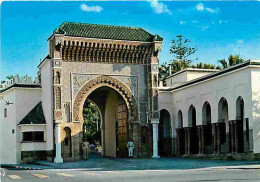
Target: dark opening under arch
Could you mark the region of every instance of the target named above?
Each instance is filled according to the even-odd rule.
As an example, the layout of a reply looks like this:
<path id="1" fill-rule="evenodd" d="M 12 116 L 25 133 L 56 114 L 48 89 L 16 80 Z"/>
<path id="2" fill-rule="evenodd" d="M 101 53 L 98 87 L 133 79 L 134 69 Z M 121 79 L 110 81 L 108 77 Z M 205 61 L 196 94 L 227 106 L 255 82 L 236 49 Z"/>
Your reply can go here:
<path id="1" fill-rule="evenodd" d="M 170 114 L 167 110 L 163 109 L 160 112 L 159 132 L 159 139 L 158 143 L 159 149 L 159 155 L 162 156 L 167 156 L 172 155 L 172 146 L 171 129 L 171 119 Z"/>

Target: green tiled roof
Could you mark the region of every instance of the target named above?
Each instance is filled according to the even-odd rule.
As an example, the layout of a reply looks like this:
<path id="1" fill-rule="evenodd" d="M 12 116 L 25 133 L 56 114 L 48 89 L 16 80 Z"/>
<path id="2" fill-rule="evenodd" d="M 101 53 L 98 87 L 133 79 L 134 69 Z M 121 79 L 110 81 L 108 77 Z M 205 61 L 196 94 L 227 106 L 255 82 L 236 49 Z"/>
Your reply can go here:
<path id="1" fill-rule="evenodd" d="M 163 41 L 163 38 L 158 35 L 153 35 L 146 31 L 141 28 L 128 27 L 122 26 L 101 25 L 95 24 L 77 23 L 69 22 L 64 22 L 52 33 L 57 34 L 63 34 L 67 36 L 82 37 L 92 38 L 105 39 L 125 40 L 134 41 L 141 41 L 148 42 L 159 41 Z"/>
<path id="2" fill-rule="evenodd" d="M 46 124 L 46 122 L 43 111 L 42 106 L 42 102 L 39 102 L 24 118 L 20 121 L 18 125 L 27 124 Z"/>

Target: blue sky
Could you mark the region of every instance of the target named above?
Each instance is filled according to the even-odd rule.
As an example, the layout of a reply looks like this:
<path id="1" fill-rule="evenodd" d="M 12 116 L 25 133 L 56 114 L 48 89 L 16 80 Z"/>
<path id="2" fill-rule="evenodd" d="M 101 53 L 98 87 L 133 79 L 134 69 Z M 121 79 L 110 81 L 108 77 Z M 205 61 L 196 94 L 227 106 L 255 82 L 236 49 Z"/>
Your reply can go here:
<path id="1" fill-rule="evenodd" d="M 214 2 L 206 2 L 202 1 L 190 2 L 185 1 L 181 2 L 158 1 L 152 0 L 153 1 L 129 2 L 125 1 L 121 2 L 100 2 L 96 1 L 74 2 L 2 2 L 1 7 L 1 71 L 0 80 L 11 74 L 29 75 L 35 77 L 38 70 L 37 65 L 47 54 L 48 49 L 47 44 L 47 39 L 52 33 L 55 28 L 65 21 L 128 26 L 141 27 L 154 34 L 158 34 L 164 38 L 162 49 L 160 56 L 160 63 L 171 61 L 172 56 L 169 52 L 171 41 L 177 35 L 183 35 L 191 41 L 191 45 L 197 46 L 198 50 L 192 58 L 198 58 L 198 62 L 208 62 L 216 64 L 219 59 L 227 58 L 229 54 L 239 54 L 246 59 L 260 59 L 260 1 L 244 2 L 222 2 L 218 1 Z"/>

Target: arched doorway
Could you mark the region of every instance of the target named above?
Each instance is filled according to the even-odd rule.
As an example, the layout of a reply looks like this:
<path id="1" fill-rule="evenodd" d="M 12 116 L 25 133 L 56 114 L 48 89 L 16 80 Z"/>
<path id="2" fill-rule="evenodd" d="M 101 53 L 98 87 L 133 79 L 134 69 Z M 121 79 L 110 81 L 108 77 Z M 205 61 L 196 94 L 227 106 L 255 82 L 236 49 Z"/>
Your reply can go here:
<path id="1" fill-rule="evenodd" d="M 204 130 L 203 133 L 204 136 L 201 137 L 203 137 L 202 146 L 205 146 L 203 153 L 209 154 L 214 152 L 213 145 L 212 129 L 211 120 L 211 107 L 208 101 L 207 101 L 203 104 L 202 111 L 202 123 L 204 128 L 202 129 Z"/>
<path id="2" fill-rule="evenodd" d="M 158 140 L 159 148 L 159 155 L 162 156 L 167 156 L 172 155 L 172 146 L 171 129 L 171 119 L 170 114 L 167 110 L 163 109 L 160 112 L 159 130 L 159 142 Z"/>
<path id="3" fill-rule="evenodd" d="M 239 153 L 243 153 L 244 151 L 244 129 L 248 134 L 247 124 L 244 120 L 244 101 L 242 97 L 241 96 L 237 98 L 236 103 L 236 121 L 233 127 L 234 127 L 235 133 L 235 139 L 234 137 L 235 143 L 235 152 Z"/>
<path id="4" fill-rule="evenodd" d="M 185 154 L 185 134 L 183 126 L 183 117 L 182 112 L 180 109 L 178 112 L 178 118 L 177 116 L 178 124 L 176 129 L 177 137 L 177 153 L 178 155 L 182 155 Z"/>
<path id="5" fill-rule="evenodd" d="M 107 86 L 103 86 L 98 88 L 91 92 L 87 98 L 93 101 L 97 105 L 101 112 L 102 117 L 101 126 L 101 140 L 102 152 L 101 150 L 102 155 L 112 157 L 127 157 L 127 139 L 129 138 L 128 131 L 128 126 L 127 119 L 128 117 L 126 104 L 122 96 L 115 90 Z"/>
<path id="6" fill-rule="evenodd" d="M 191 154 L 198 154 L 199 151 L 197 150 L 199 149 L 198 144 L 198 136 L 196 124 L 196 110 L 194 106 L 192 104 L 189 108 L 188 113 L 188 124 L 190 128 L 189 141 L 188 140 L 189 144 L 189 149 L 191 150 L 189 150 Z"/>
<path id="7" fill-rule="evenodd" d="M 61 146 L 62 148 L 62 156 L 65 161 L 70 161 L 70 160 L 72 156 L 72 148 L 71 133 L 71 129 L 69 127 L 65 127 L 62 132 L 63 132 L 64 140 L 63 138 Z"/>
<path id="8" fill-rule="evenodd" d="M 215 152 L 219 153 L 221 152 L 225 153 L 229 153 L 230 152 L 232 147 L 231 145 L 232 143 L 231 138 L 232 138 L 230 130 L 233 127 L 230 127 L 229 118 L 228 103 L 226 98 L 222 97 L 219 102 L 218 105 L 218 124 L 217 122 L 214 126 L 214 134 Z"/>
<path id="9" fill-rule="evenodd" d="M 86 100 L 83 107 L 83 115 L 84 119 L 83 128 L 83 141 L 86 139 L 89 143 L 91 147 L 90 146 L 90 151 L 93 152 L 98 153 L 102 153 L 102 149 L 101 130 L 101 122 L 102 118 L 101 116 L 101 112 L 97 105 L 91 100 L 90 99 L 86 99 Z"/>
<path id="10" fill-rule="evenodd" d="M 73 103 L 73 121 L 77 121 L 83 125 L 83 112 L 82 112 L 85 100 L 89 99 L 95 103 L 99 109 L 101 113 L 101 136 L 102 150 L 101 154 L 105 156 L 114 157 L 127 157 L 127 142 L 128 138 L 133 140 L 135 144 L 134 156 L 138 156 L 139 146 L 139 137 L 134 137 L 139 135 L 138 112 L 136 103 L 135 98 L 130 89 L 124 84 L 120 81 L 115 78 L 108 76 L 101 76 L 87 82 L 77 93 Z"/>

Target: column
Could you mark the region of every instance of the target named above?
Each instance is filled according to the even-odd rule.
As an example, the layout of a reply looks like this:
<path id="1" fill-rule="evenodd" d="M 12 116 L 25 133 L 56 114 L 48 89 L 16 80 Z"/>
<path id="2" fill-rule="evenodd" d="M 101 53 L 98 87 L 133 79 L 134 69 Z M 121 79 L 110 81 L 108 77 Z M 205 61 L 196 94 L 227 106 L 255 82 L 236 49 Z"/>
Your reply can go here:
<path id="1" fill-rule="evenodd" d="M 199 143 L 198 141 L 199 149 L 199 154 L 203 153 L 202 152 L 201 150 L 202 148 L 202 140 L 201 133 L 202 135 L 201 130 L 201 126 L 197 126 L 198 135 L 198 139 Z"/>
<path id="2" fill-rule="evenodd" d="M 220 128 L 221 123 L 217 123 L 216 125 L 217 133 L 217 153 L 221 153 L 221 126 Z"/>
<path id="3" fill-rule="evenodd" d="M 185 134 L 185 155 L 188 155 L 188 133 L 187 128 L 184 128 Z"/>
<path id="4" fill-rule="evenodd" d="M 140 153 L 139 149 L 142 147 L 139 146 L 140 142 L 138 142 L 142 139 L 139 138 L 141 134 L 140 135 L 139 128 L 140 130 L 139 125 L 138 123 L 133 123 L 132 126 L 132 130 L 133 134 L 132 135 L 132 139 L 135 145 L 133 156 L 134 158 L 138 158 L 139 156 L 139 151 Z"/>
<path id="5" fill-rule="evenodd" d="M 187 129 L 187 137 L 188 135 L 187 140 L 187 155 L 190 155 L 191 153 L 191 129 L 189 126 Z"/>
<path id="6" fill-rule="evenodd" d="M 246 120 L 246 135 L 247 149 L 245 152 L 245 153 L 249 153 L 250 149 L 250 143 L 249 130 L 249 118 L 244 119 Z"/>
<path id="7" fill-rule="evenodd" d="M 217 153 L 217 134 L 216 123 L 212 123 L 212 125 L 214 133 L 214 153 Z"/>
<path id="8" fill-rule="evenodd" d="M 180 129 L 176 128 L 176 145 L 175 143 L 176 149 L 176 154 L 179 155 L 180 155 L 179 146 L 179 130 Z"/>
<path id="9" fill-rule="evenodd" d="M 230 142 L 229 147 L 230 145 L 230 150 L 228 150 L 232 153 L 234 153 L 235 144 L 234 141 L 234 125 L 233 121 L 229 121 L 230 124 L 229 125 L 230 128 L 229 129 L 230 134 L 229 135 L 230 139 L 229 140 Z"/>
<path id="10" fill-rule="evenodd" d="M 205 148 L 205 127 L 207 126 L 203 125 L 201 127 L 201 154 L 204 154 Z M 209 137 L 208 135 L 207 137 Z"/>
<path id="11" fill-rule="evenodd" d="M 160 158 L 160 156 L 158 154 L 158 127 L 159 121 L 157 122 L 152 122 L 153 128 L 153 154 L 152 158 Z"/>
<path id="12" fill-rule="evenodd" d="M 238 123 L 235 119 L 234 124 L 234 140 L 235 148 L 234 152 L 237 153 L 238 153 L 239 149 L 239 143 L 238 138 L 239 140 L 238 131 Z"/>
<path id="13" fill-rule="evenodd" d="M 61 124 L 60 123 L 56 123 L 55 125 L 56 135 L 55 139 L 56 141 L 55 140 L 56 144 L 56 156 L 54 160 L 55 163 L 61 163 L 63 162 L 63 158 L 61 156 L 61 142 L 60 129 L 61 131 L 60 126 Z"/>

